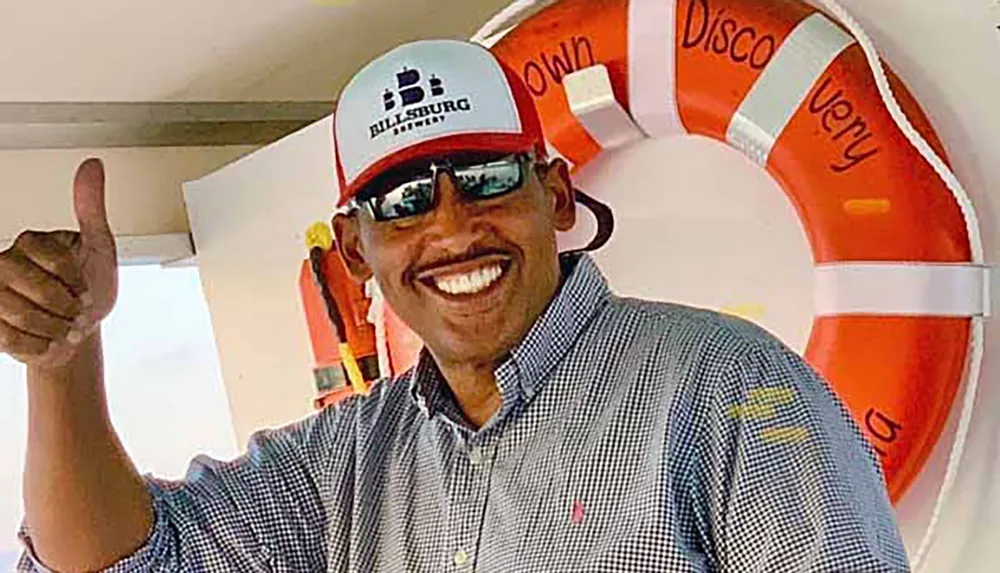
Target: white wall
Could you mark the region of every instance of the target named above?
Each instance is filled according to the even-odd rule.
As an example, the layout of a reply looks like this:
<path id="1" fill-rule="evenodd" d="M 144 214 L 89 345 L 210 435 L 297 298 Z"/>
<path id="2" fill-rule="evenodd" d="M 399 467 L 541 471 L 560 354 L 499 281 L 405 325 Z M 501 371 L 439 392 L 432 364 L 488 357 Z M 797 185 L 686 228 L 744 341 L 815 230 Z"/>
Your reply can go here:
<path id="1" fill-rule="evenodd" d="M 243 444 L 254 429 L 283 424 L 310 413 L 313 394 L 311 366 L 312 358 L 307 329 L 298 296 L 298 278 L 301 261 L 307 256 L 303 233 L 310 224 L 331 218 L 337 194 L 332 159 L 332 125 L 329 117 L 200 180 L 185 184 L 185 192 L 205 295 L 210 308 L 238 440 Z"/>
<path id="2" fill-rule="evenodd" d="M 629 148 L 608 152 L 576 173 L 576 183 L 583 190 L 608 202 L 616 216 L 616 230 L 610 242 L 594 256 L 618 293 L 623 295 L 683 302 L 739 314 L 760 323 L 798 350 L 803 350 L 808 339 L 812 308 L 812 260 L 803 230 L 790 202 L 773 179 L 740 153 L 716 141 L 698 136 L 644 141 Z M 594 228 L 592 217 L 584 214 L 576 232 L 562 241 L 564 246 L 583 244 Z"/>

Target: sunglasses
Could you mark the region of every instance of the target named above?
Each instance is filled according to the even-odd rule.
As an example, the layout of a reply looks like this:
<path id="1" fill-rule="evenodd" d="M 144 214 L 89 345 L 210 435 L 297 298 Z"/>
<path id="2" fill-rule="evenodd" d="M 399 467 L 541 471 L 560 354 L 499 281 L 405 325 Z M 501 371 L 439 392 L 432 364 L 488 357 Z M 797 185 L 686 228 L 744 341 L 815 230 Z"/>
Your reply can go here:
<path id="1" fill-rule="evenodd" d="M 501 197 L 521 189 L 527 183 L 534 160 L 533 154 L 522 153 L 499 156 L 479 154 L 445 160 L 436 160 L 428 164 L 394 170 L 372 181 L 346 207 L 350 210 L 355 208 L 365 211 L 375 220 L 381 222 L 398 220 L 425 214 L 433 209 L 437 200 L 439 175 L 442 171 L 451 176 L 462 196 L 468 201 L 479 201 Z"/>

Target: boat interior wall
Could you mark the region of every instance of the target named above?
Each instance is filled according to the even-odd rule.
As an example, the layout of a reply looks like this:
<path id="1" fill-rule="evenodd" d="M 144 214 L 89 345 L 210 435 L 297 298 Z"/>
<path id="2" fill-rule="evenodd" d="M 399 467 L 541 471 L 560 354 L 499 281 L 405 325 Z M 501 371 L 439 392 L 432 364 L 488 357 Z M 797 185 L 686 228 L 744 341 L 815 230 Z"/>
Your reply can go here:
<path id="1" fill-rule="evenodd" d="M 684 303 L 728 312 L 752 320 L 772 331 L 801 353 L 808 340 L 813 309 L 812 280 L 812 257 L 801 223 L 785 193 L 769 175 L 736 150 L 703 136 L 650 140 L 604 154 L 576 171 L 578 187 L 609 202 L 616 215 L 616 230 L 609 243 L 593 255 L 621 295 Z M 593 235 L 593 218 L 581 213 L 580 226 L 560 239 L 564 248 L 576 247 Z"/>
<path id="2" fill-rule="evenodd" d="M 4 205 L 0 212 L 0 245 L 3 249 L 25 228 L 41 229 L 70 228 L 75 224 L 69 188 L 75 168 L 87 156 L 99 156 L 104 160 L 108 173 L 108 209 L 113 229 L 118 237 L 134 237 L 130 244 L 141 251 L 147 262 L 159 249 L 165 262 L 177 253 L 177 244 L 150 237 L 187 235 L 189 227 L 181 190 L 183 182 L 200 177 L 254 150 L 255 146 L 212 147 L 0 151 L 0 172 L 4 176 L 0 196 Z M 126 261 L 131 252 L 122 251 Z"/>
<path id="3" fill-rule="evenodd" d="M 238 443 L 243 447 L 252 432 L 261 428 L 281 425 L 311 413 L 314 395 L 311 346 L 296 283 L 302 259 L 307 256 L 305 232 L 313 222 L 330 220 L 337 197 L 337 183 L 332 163 L 332 119 L 328 117 L 209 175 L 184 185 L 184 194 L 196 248 L 201 281 L 209 308 Z"/>

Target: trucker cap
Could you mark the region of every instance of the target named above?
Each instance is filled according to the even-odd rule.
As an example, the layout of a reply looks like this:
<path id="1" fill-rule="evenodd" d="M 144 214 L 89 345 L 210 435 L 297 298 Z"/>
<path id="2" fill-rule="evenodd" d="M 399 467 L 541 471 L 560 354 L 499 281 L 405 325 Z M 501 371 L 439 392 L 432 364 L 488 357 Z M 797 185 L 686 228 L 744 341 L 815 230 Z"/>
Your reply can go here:
<path id="1" fill-rule="evenodd" d="M 402 45 L 373 60 L 358 72 L 342 90 L 334 115 L 334 141 L 336 166 L 341 192 L 338 205 L 343 206 L 377 175 L 400 165 L 419 160 L 467 151 L 516 152 L 533 151 L 540 157 L 545 158 L 544 136 L 532 98 L 520 78 L 485 48 L 475 43 L 452 40 L 422 40 Z"/>

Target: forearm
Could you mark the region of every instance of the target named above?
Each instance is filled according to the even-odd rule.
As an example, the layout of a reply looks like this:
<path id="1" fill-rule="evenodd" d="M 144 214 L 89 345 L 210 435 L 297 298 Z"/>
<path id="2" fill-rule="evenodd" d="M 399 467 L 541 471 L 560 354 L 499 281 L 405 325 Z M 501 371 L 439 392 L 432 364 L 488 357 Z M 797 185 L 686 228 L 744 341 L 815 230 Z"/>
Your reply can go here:
<path id="1" fill-rule="evenodd" d="M 98 330 L 81 347 L 75 358 L 66 366 L 47 370 L 35 367 L 28 368 L 29 420 L 28 445 L 24 483 L 26 517 L 36 555 L 51 569 L 68 572 L 99 570 L 130 554 L 144 542 L 150 530 L 152 517 L 151 501 L 144 482 L 133 466 L 116 435 L 109 420 L 103 381 L 103 362 L 100 335 Z"/>

